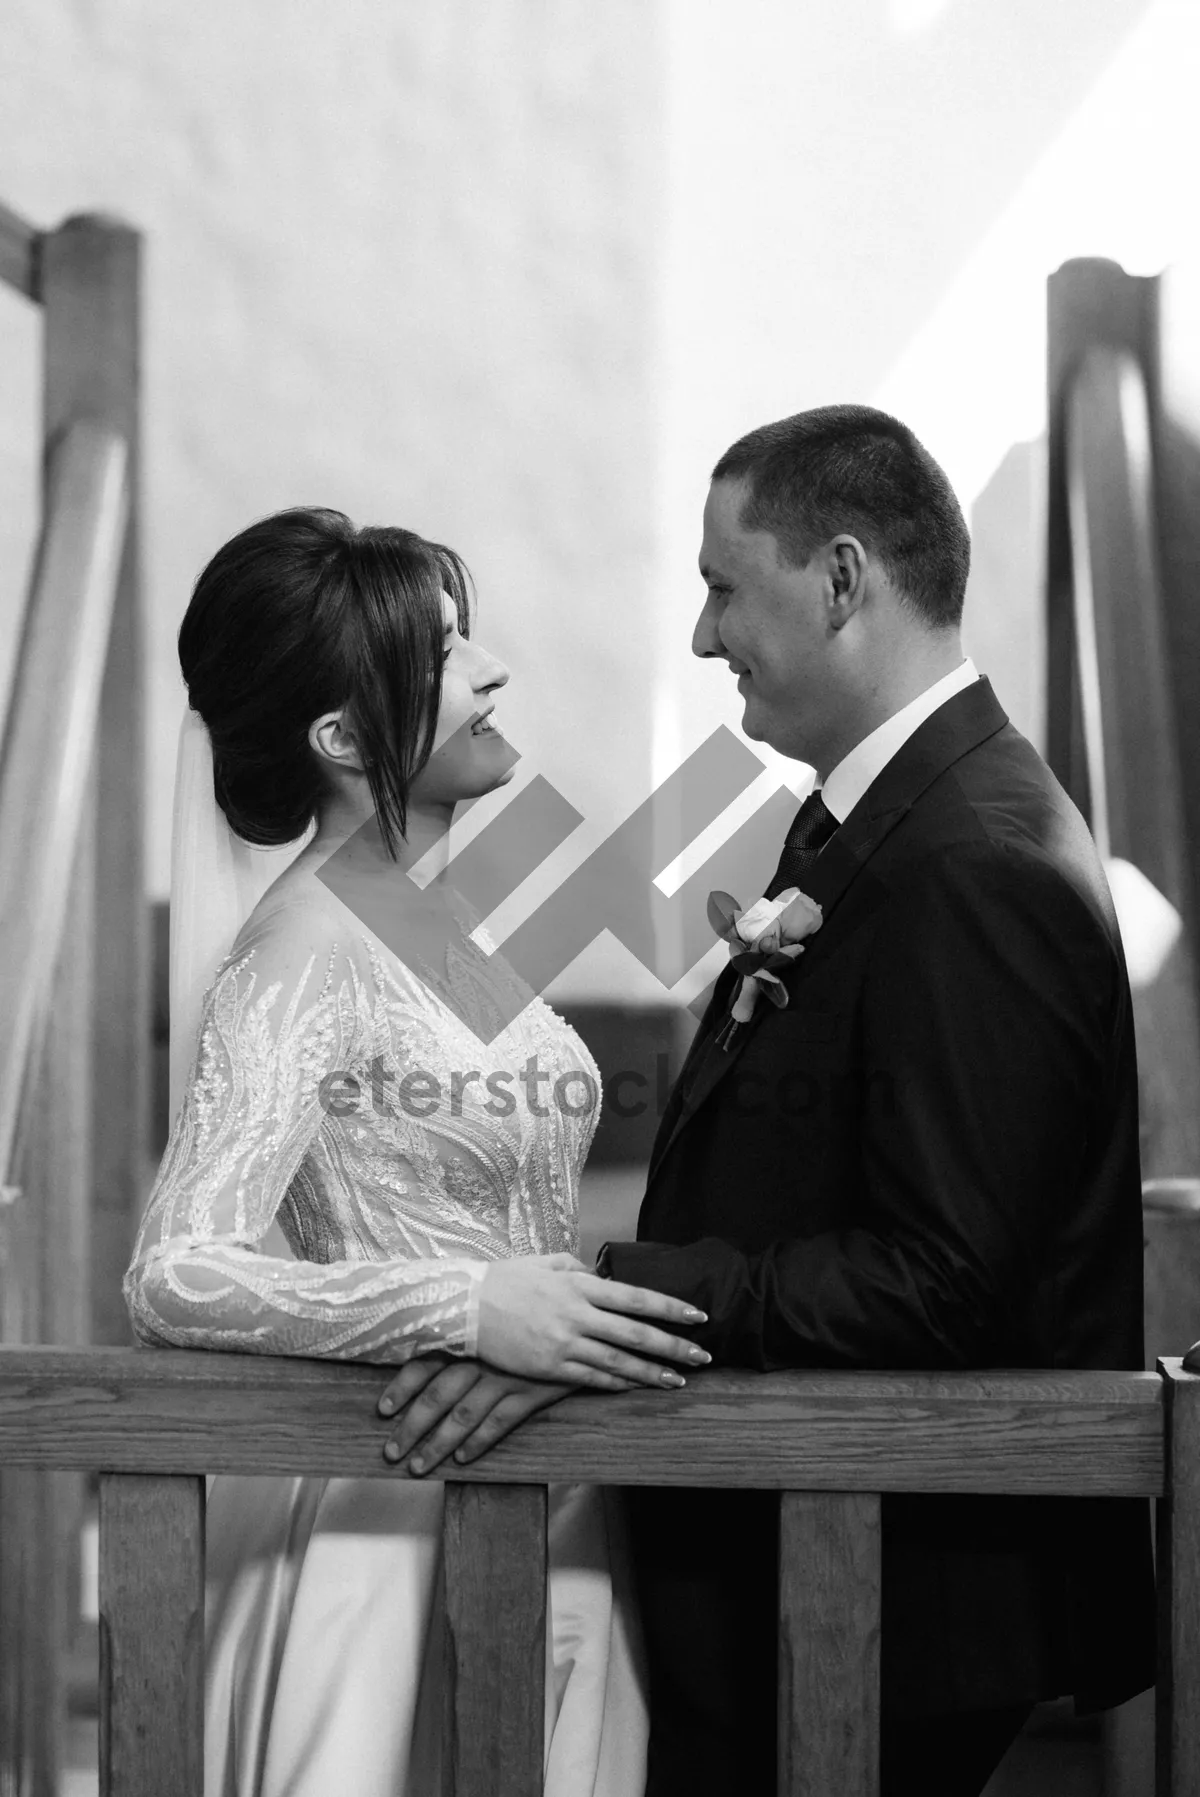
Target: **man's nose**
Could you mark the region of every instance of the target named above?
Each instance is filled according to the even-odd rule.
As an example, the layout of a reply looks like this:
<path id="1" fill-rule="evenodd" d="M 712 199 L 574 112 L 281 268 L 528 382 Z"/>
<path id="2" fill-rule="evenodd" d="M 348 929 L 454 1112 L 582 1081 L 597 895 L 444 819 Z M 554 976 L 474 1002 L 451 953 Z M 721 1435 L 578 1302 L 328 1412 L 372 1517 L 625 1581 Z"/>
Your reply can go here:
<path id="1" fill-rule="evenodd" d="M 710 597 L 705 603 L 699 615 L 692 637 L 692 651 L 695 656 L 703 658 L 707 657 L 722 656 L 725 652 L 717 628 L 717 613 L 714 601 Z"/>

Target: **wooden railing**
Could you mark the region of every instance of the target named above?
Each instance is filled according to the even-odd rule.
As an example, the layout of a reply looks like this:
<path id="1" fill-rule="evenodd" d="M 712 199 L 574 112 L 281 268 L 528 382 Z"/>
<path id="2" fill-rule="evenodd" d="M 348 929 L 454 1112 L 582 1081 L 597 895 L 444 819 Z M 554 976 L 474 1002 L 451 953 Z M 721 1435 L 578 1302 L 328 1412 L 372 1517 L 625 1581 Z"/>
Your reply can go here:
<path id="1" fill-rule="evenodd" d="M 766 1488 L 780 1491 L 779 1791 L 793 1797 L 873 1797 L 878 1787 L 881 1554 L 880 1495 L 895 1491 L 1157 1498 L 1161 1650 L 1158 1741 L 1158 1797 L 1193 1797 L 1200 1788 L 1200 1378 L 1165 1360 L 1156 1374 L 1066 1372 L 698 1374 L 683 1393 L 571 1397 L 529 1423 L 476 1466 L 454 1469 L 444 1508 L 446 1797 L 535 1797 L 542 1787 L 546 1484 L 556 1482 Z M 0 1350 L 0 1461 L 35 1472 L 83 1466 L 100 1472 L 101 1792 L 106 1797 L 202 1797 L 205 1473 L 399 1477 L 380 1454 L 387 1426 L 375 1415 L 381 1368 L 206 1353 L 36 1348 Z"/>

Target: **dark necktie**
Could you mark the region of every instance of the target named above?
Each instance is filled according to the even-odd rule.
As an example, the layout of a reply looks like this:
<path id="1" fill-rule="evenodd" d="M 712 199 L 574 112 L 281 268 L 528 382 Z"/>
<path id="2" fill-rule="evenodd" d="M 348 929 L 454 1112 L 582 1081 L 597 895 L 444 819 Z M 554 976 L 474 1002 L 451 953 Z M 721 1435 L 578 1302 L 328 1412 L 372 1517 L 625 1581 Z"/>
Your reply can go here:
<path id="1" fill-rule="evenodd" d="M 819 790 L 814 790 L 802 803 L 788 832 L 776 871 L 764 894 L 768 899 L 793 886 L 803 889 L 805 874 L 816 859 L 821 849 L 838 828 L 838 821 L 827 808 Z"/>

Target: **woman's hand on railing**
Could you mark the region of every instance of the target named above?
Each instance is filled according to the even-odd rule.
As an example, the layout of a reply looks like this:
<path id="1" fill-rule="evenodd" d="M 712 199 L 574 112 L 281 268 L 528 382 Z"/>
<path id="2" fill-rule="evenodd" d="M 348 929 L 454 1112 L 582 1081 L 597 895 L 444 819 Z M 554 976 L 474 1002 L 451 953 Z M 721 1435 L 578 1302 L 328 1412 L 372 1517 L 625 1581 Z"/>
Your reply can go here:
<path id="1" fill-rule="evenodd" d="M 500 1370 L 530 1378 L 611 1391 L 628 1381 L 641 1385 L 675 1388 L 686 1382 L 680 1374 L 657 1363 L 666 1360 L 694 1368 L 709 1363 L 708 1352 L 655 1324 L 694 1325 L 707 1319 L 696 1307 L 655 1291 L 595 1276 L 570 1254 L 510 1258 L 489 1264 L 479 1288 L 478 1356 Z"/>
<path id="2" fill-rule="evenodd" d="M 474 1461 L 535 1412 L 553 1404 L 573 1389 L 569 1384 L 537 1382 L 491 1368 L 476 1360 L 460 1360 L 440 1352 L 414 1358 L 390 1381 L 377 1403 L 380 1416 L 398 1416 L 398 1422 L 382 1452 L 391 1465 L 406 1461 L 406 1471 L 417 1475 L 430 1472 L 452 1455 L 459 1465 Z M 634 1389 L 633 1381 L 618 1381 L 614 1389 Z"/>

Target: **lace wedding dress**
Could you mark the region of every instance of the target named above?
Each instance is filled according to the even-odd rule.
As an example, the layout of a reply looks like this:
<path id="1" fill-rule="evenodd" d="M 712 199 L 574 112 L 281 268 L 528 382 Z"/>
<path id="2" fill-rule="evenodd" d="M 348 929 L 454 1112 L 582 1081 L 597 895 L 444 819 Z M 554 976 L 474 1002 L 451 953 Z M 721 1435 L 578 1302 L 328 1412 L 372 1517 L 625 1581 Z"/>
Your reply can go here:
<path id="1" fill-rule="evenodd" d="M 537 998 L 485 1048 L 459 1017 L 490 1008 L 497 966 L 468 943 L 442 975 L 467 1001 L 448 1004 L 411 971 L 307 868 L 295 867 L 273 886 L 245 924 L 205 997 L 196 1058 L 141 1227 L 124 1289 L 137 1337 L 147 1344 L 399 1363 L 427 1349 L 474 1353 L 479 1286 L 487 1263 L 506 1256 L 576 1251 L 579 1177 L 597 1118 L 598 1070 L 578 1036 Z M 441 1624 L 439 1578 L 442 1484 L 383 1477 L 374 1479 L 210 1477 L 207 1516 L 205 1797 L 435 1797 L 440 1787 Z M 551 1488 L 546 1693 L 546 1797 L 641 1797 L 647 1726 L 633 1605 L 616 1500 L 598 1487 Z"/>

